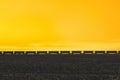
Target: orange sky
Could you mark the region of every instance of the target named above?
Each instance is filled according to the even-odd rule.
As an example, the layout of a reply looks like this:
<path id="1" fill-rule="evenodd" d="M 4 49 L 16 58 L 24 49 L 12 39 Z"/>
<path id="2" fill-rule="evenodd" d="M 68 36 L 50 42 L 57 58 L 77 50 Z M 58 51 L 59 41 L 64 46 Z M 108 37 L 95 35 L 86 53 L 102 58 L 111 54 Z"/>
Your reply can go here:
<path id="1" fill-rule="evenodd" d="M 118 0 L 0 0 L 0 49 L 3 50 L 65 50 L 100 50 L 104 49 L 111 50 L 119 50 L 120 48 L 120 18 L 120 1 Z"/>

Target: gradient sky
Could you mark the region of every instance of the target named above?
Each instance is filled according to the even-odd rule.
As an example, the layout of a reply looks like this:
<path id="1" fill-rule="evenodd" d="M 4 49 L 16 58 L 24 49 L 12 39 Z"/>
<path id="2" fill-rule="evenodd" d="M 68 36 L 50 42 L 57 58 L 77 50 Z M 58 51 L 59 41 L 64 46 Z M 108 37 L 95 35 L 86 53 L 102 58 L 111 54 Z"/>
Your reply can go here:
<path id="1" fill-rule="evenodd" d="M 61 50 L 65 49 L 72 50 L 100 50 L 104 49 L 111 50 L 119 50 L 120 48 L 120 1 L 118 0 L 0 0 L 0 49 L 3 50 L 48 50 L 52 50 L 56 49 Z"/>

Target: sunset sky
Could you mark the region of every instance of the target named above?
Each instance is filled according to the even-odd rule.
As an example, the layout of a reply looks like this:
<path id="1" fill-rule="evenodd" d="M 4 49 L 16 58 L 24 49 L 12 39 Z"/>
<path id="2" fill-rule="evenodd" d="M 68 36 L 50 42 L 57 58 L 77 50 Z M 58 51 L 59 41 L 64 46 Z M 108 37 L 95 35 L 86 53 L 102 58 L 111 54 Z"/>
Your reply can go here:
<path id="1" fill-rule="evenodd" d="M 120 0 L 0 0 L 0 50 L 119 50 L 120 48 Z"/>

